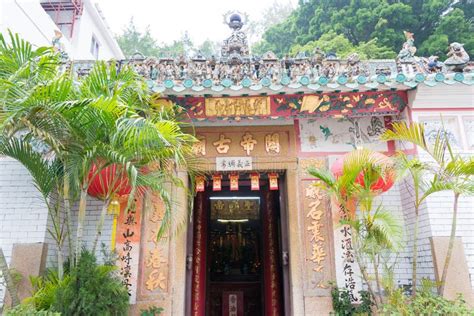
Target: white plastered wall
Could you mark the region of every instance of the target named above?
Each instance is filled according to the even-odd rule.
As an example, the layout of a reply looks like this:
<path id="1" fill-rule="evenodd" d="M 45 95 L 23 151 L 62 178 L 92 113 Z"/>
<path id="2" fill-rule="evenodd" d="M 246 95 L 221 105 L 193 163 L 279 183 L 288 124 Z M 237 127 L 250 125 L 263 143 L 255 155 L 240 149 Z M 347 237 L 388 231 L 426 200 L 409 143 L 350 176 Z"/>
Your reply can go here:
<path id="1" fill-rule="evenodd" d="M 411 117 L 413 121 L 425 123 L 425 132 L 429 133 L 430 130 L 434 130 L 433 126 L 440 125 L 436 121 L 443 121 L 444 128 L 449 132 L 453 139 L 452 143 L 456 143 L 454 151 L 466 157 L 474 155 L 474 87 L 458 83 L 454 85 L 447 85 L 441 84 L 433 88 L 422 86 L 409 94 L 411 111 Z M 450 236 L 453 202 L 453 192 L 446 191 L 431 195 L 426 202 L 426 215 L 429 226 L 428 237 L 446 237 Z M 456 236 L 462 239 L 470 276 L 471 285 L 474 289 L 474 197 L 461 197 L 459 201 L 458 219 Z M 430 161 L 429 156 L 418 150 L 420 159 L 424 161 Z M 429 252 L 425 255 L 432 256 Z"/>

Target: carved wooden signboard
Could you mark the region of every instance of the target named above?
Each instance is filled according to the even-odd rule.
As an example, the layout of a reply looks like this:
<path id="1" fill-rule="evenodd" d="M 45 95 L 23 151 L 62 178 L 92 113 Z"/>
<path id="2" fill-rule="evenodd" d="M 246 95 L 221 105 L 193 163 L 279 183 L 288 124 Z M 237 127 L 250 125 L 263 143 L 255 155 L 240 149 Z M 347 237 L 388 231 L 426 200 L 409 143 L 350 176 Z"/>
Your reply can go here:
<path id="1" fill-rule="evenodd" d="M 183 107 L 191 119 L 195 121 L 210 120 L 210 121 L 251 119 L 278 119 L 288 117 L 351 117 L 375 115 L 392 115 L 399 114 L 407 104 L 407 96 L 405 91 L 384 91 L 382 92 L 362 92 L 334 93 L 281 95 L 242 97 L 224 97 L 220 98 L 192 97 L 168 97 L 169 100 Z"/>

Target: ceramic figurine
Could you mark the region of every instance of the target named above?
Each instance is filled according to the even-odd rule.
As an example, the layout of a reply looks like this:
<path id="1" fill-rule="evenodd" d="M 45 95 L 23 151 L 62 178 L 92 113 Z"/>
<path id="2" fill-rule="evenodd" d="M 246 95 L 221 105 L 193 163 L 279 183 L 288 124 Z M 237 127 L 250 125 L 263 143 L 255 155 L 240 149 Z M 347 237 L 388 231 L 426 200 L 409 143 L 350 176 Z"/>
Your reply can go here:
<path id="1" fill-rule="evenodd" d="M 449 51 L 447 55 L 448 57 L 444 63 L 446 66 L 457 72 L 462 72 L 463 70 L 466 66 L 469 61 L 469 56 L 465 50 L 462 44 L 455 42 L 454 42 L 449 45 Z"/>
<path id="2" fill-rule="evenodd" d="M 404 43 L 402 48 L 397 57 L 398 60 L 406 62 L 414 61 L 414 57 L 417 50 L 415 46 L 414 45 L 414 33 L 404 31 L 404 33 L 406 40 Z"/>

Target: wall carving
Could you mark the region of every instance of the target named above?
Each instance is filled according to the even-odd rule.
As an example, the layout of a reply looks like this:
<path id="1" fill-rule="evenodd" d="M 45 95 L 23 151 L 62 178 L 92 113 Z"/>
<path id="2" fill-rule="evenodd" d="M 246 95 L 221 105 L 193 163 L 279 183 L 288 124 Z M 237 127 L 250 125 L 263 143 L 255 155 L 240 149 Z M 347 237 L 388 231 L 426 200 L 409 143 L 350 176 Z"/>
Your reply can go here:
<path id="1" fill-rule="evenodd" d="M 144 222 L 142 244 L 143 249 L 142 253 L 141 268 L 140 293 L 143 298 L 160 297 L 168 292 L 169 284 L 168 276 L 169 266 L 169 240 L 166 235 L 158 241 L 156 237 L 162 223 L 165 211 L 165 207 L 159 196 L 151 195 L 147 201 L 147 208 L 144 214 Z"/>
<path id="2" fill-rule="evenodd" d="M 322 296 L 329 295 L 330 291 L 328 283 L 331 279 L 330 240 L 328 232 L 328 214 L 327 205 L 323 191 L 315 185 L 316 182 L 312 180 L 303 180 L 302 192 L 304 192 L 303 204 L 304 226 L 305 260 L 305 269 L 304 286 L 306 295 L 311 295 Z"/>

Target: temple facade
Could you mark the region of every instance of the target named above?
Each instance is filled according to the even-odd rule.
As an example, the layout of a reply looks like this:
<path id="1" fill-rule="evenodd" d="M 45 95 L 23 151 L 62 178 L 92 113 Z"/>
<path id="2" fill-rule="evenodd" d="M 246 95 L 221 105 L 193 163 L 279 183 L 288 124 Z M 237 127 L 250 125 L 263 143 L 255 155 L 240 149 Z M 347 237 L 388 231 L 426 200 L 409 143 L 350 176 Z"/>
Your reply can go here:
<path id="1" fill-rule="evenodd" d="M 317 180 L 306 172 L 309 166 L 329 168 L 336 159 L 355 149 L 365 147 L 390 155 L 400 150 L 429 161 L 417 148 L 404 143 L 379 141 L 379 136 L 396 121 L 423 122 L 428 142 L 433 140 L 438 130 L 444 128 L 455 151 L 468 155 L 474 154 L 474 69 L 460 43 L 451 44 L 449 60 L 442 62 L 433 57 L 427 58 L 416 57 L 412 34 L 406 33 L 407 40 L 396 60 L 360 60 L 356 53 L 343 60 L 321 48 L 308 57 L 304 54 L 280 59 L 270 52 L 258 58 L 250 54 L 240 14 L 233 14 L 226 18 L 232 34 L 225 40 L 219 57 L 205 58 L 198 53 L 190 58 L 146 58 L 140 54 L 120 63 L 133 65 L 146 79 L 151 91 L 159 96 L 159 102 L 171 102 L 180 105 L 198 140 L 193 150 L 206 176 L 195 178 L 196 197 L 191 201 L 183 189 L 169 187 L 175 205 L 172 225 L 165 237 L 157 241 L 155 237 L 164 214 L 163 203 L 153 195 L 136 201 L 134 212 L 118 215 L 115 245 L 119 258 L 120 271 L 129 290 L 133 314 L 149 306 L 164 307 L 164 315 L 234 315 L 328 315 L 332 310 L 330 281 L 348 290 L 354 303 L 359 301 L 358 292 L 363 286 L 351 249 L 351 232 L 338 224 L 338 214 L 323 192 L 312 185 Z M 423 203 L 420 218 L 419 275 L 439 281 L 451 225 L 453 195 L 449 192 L 432 195 Z M 463 197 L 460 202 L 456 244 L 449 273 L 446 295 L 453 297 L 461 291 L 467 301 L 474 302 L 474 198 Z M 405 230 L 406 247 L 399 256 L 394 272 L 399 287 L 411 285 L 412 239 L 414 223 L 413 188 L 409 180 L 401 180 L 379 198 L 400 219 Z M 0 193 L 4 207 L 0 214 L 13 208 L 20 217 L 10 224 L 20 226 L 33 200 L 17 197 L 19 192 L 27 197 L 33 194 L 24 180 L 28 172 L 4 159 L 0 180 L 9 182 L 16 192 L 1 186 Z M 36 249 L 44 258 L 34 263 L 40 267 L 54 261 L 55 245 L 47 233 L 49 219 L 33 228 L 42 231 L 11 242 L 19 245 L 11 258 L 27 256 L 20 244 L 37 243 Z M 91 243 L 102 203 L 91 198 L 88 207 L 86 234 L 90 230 Z M 112 236 L 113 216 L 109 214 L 101 240 L 109 246 Z M 73 68 L 78 76 L 86 74 L 94 61 L 74 62 Z M 190 183 L 187 170 L 178 170 L 184 183 Z"/>

